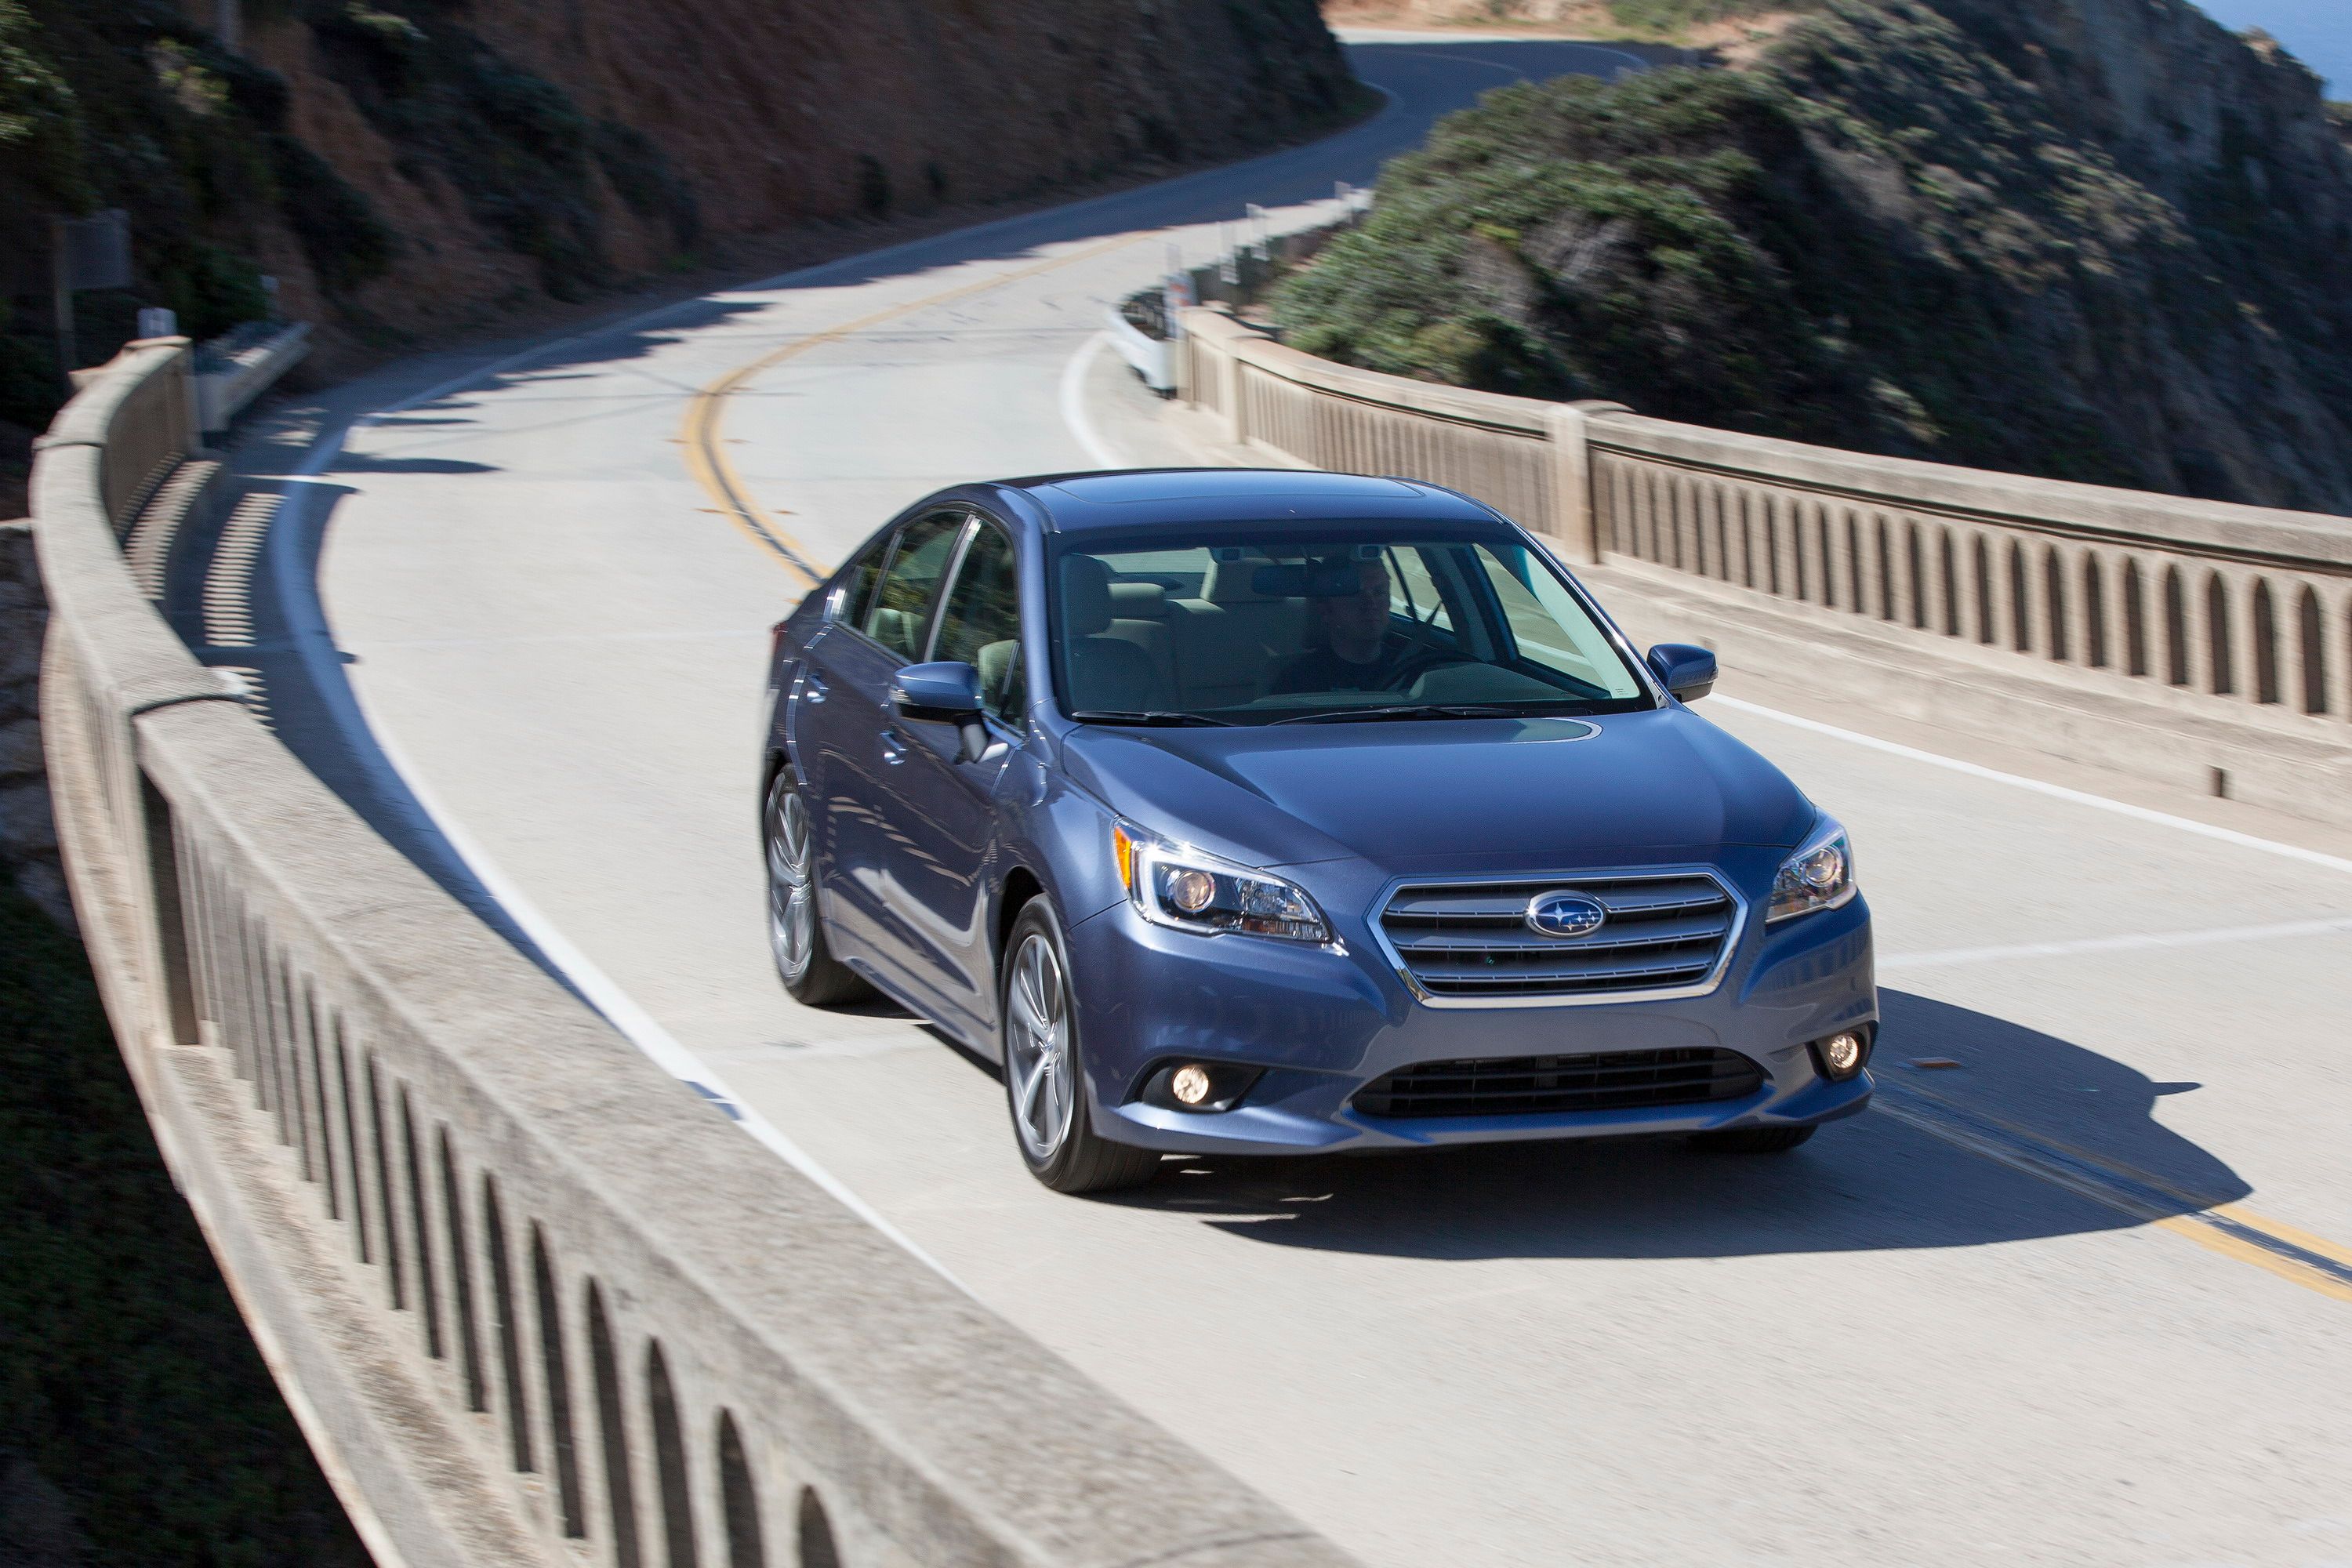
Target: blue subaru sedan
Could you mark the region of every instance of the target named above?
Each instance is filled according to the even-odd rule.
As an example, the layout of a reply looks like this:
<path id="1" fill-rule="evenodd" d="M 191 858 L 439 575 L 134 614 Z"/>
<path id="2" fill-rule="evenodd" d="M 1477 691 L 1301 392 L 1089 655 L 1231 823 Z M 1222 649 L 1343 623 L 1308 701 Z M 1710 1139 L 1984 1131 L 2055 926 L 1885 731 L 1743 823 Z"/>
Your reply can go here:
<path id="1" fill-rule="evenodd" d="M 771 946 L 785 987 L 812 1005 L 887 994 L 1001 1068 L 1017 1150 L 1040 1181 L 1066 1193 L 1140 1183 L 1168 1152 L 1301 1153 L 1546 1138 L 1670 1133 L 1733 1151 L 1785 1151 L 1866 1102 L 1877 1013 L 1870 927 L 1845 832 L 1766 760 L 1689 710 L 1717 675 L 1706 649 L 1668 644 L 1639 656 L 1581 585 L 1527 531 L 1459 493 L 1396 479 L 1220 469 L 1057 476 L 957 487 L 917 503 L 880 531 L 775 629 L 761 790 Z"/>

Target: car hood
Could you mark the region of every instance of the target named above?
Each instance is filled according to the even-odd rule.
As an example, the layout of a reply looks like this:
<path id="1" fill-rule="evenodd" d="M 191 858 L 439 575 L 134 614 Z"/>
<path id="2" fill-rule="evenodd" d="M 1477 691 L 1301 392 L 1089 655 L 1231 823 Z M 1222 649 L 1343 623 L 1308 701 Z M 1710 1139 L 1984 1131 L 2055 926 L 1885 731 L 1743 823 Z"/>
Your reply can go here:
<path id="1" fill-rule="evenodd" d="M 1249 862 L 1271 867 L 1358 856 L 1400 873 L 1454 866 L 1465 870 L 1643 864 L 1707 858 L 1718 846 L 1794 846 L 1815 820 L 1812 805 L 1771 763 L 1686 710 L 1675 708 L 1580 721 L 1544 719 L 1465 720 L 1163 730 L 1079 726 L 1065 740 L 1065 762 L 1076 783 L 1147 828 Z"/>

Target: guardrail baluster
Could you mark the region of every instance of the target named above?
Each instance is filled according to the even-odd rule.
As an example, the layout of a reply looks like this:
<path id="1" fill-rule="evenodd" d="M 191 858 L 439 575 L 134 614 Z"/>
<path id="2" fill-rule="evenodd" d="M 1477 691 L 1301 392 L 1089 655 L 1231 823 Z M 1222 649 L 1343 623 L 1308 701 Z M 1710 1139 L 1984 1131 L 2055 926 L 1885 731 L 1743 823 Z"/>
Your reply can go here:
<path id="1" fill-rule="evenodd" d="M 592 1277 L 585 1287 L 585 1310 L 592 1384 L 596 1405 L 608 1526 L 613 1542 L 615 1568 L 639 1568 L 642 1563 L 624 1394 L 614 1352 L 613 1333 L 598 1283 Z"/>
<path id="2" fill-rule="evenodd" d="M 364 1265 L 372 1262 L 363 1159 L 354 1103 L 351 1052 L 341 1013 L 333 1015 L 334 1058 L 350 1178 L 351 1205 L 356 1258 Z"/>
<path id="3" fill-rule="evenodd" d="M 2251 643 L 2251 694 L 2257 704 L 2274 705 L 2281 702 L 2280 648 L 2273 598 L 2268 579 L 2257 575 L 2252 579 L 2248 621 Z"/>
<path id="4" fill-rule="evenodd" d="M 2200 596 L 2204 616 L 2205 690 L 2215 695 L 2228 695 L 2240 689 L 2236 677 L 2236 651 L 2242 644 L 2236 637 L 2227 579 L 2219 569 L 2209 568 L 2204 574 L 2204 590 Z"/>
<path id="5" fill-rule="evenodd" d="M 571 1388 L 562 1317 L 562 1305 L 541 1224 L 530 1222 L 530 1261 L 539 1341 L 547 1401 L 549 1449 L 554 1465 L 562 1531 L 569 1538 L 586 1538 L 587 1532 L 577 1459 Z"/>
<path id="6" fill-rule="evenodd" d="M 452 1311 L 456 1321 L 461 1373 L 468 1412 L 486 1412 L 488 1405 L 474 1301 L 471 1257 L 468 1246 L 462 1189 L 446 1123 L 441 1123 L 436 1130 L 446 1247 L 453 1294 Z"/>
<path id="7" fill-rule="evenodd" d="M 647 1341 L 645 1361 L 646 1400 L 652 1427 L 667 1568 L 698 1568 L 698 1534 L 694 1514 L 691 1476 L 677 1401 L 659 1339 Z"/>
<path id="8" fill-rule="evenodd" d="M 520 1324 L 510 1258 L 495 1175 L 485 1171 L 481 1184 L 486 1252 L 488 1259 L 492 1289 L 493 1325 L 497 1333 L 512 1469 L 526 1473 L 535 1470 Z"/>
<path id="9" fill-rule="evenodd" d="M 2297 691 L 2305 713 L 2323 716 L 2334 710 L 2330 691 L 2325 617 L 2320 594 L 2315 584 L 2305 583 L 2298 595 L 2296 620 L 2297 634 L 2295 668 L 2300 679 L 2289 684 Z"/>
<path id="10" fill-rule="evenodd" d="M 404 1082 L 396 1087 L 394 1095 L 414 1248 L 415 1270 L 425 1347 L 431 1359 L 443 1359 L 444 1351 L 429 1214 L 408 1086 Z"/>
<path id="11" fill-rule="evenodd" d="M 730 1412 L 722 1408 L 716 1417 L 715 1442 L 730 1568 L 765 1568 L 766 1560 L 759 1500 L 740 1436 Z M 802 1532 L 800 1568 L 821 1568 L 810 1553 L 805 1526 Z M 824 1539 L 830 1546 L 829 1530 Z"/>
<path id="12" fill-rule="evenodd" d="M 335 1159 L 334 1118 L 331 1115 L 324 1047 L 314 983 L 306 975 L 303 986 L 303 1006 L 310 1059 L 310 1076 L 319 1138 L 320 1163 L 330 1219 L 341 1218 L 341 1195 Z"/>
<path id="13" fill-rule="evenodd" d="M 390 1150 L 385 1136 L 383 1096 L 377 1058 L 373 1050 L 366 1050 L 364 1078 L 369 1136 L 377 1193 L 390 1305 L 395 1310 L 405 1310 L 405 1288 Z"/>

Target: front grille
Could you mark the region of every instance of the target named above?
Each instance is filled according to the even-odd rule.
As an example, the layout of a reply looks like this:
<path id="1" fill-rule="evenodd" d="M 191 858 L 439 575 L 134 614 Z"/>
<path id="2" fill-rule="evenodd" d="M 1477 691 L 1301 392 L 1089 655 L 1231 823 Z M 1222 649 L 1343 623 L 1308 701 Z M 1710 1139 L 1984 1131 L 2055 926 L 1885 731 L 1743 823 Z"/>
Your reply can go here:
<path id="1" fill-rule="evenodd" d="M 1757 1063 L 1722 1048 L 1680 1047 L 1535 1058 L 1475 1059 L 1422 1064 L 1388 1074 L 1359 1091 L 1353 1104 L 1365 1114 L 1396 1119 L 1645 1109 L 1735 1100 L 1755 1092 L 1764 1080 Z"/>
<path id="2" fill-rule="evenodd" d="M 1380 926 L 1403 969 L 1426 995 L 1439 999 L 1534 999 L 1664 990 L 1697 984 L 1713 973 L 1738 923 L 1738 907 L 1723 885 L 1705 872 L 1405 887 L 1398 890 L 1381 914 Z M 1531 900 L 1552 891 L 1583 894 L 1606 910 L 1606 921 L 1587 935 L 1563 939 L 1533 931 L 1526 920 Z"/>

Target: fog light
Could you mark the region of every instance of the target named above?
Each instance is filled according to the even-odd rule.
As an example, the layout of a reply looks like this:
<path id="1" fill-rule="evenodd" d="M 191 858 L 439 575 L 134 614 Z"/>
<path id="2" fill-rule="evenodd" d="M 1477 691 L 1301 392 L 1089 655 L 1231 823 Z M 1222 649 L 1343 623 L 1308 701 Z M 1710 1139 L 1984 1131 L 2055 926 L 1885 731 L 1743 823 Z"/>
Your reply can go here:
<path id="1" fill-rule="evenodd" d="M 1820 1047 L 1824 1066 L 1831 1076 L 1840 1079 L 1849 1079 L 1858 1072 L 1864 1058 L 1865 1048 L 1863 1037 L 1855 1032 L 1846 1031 L 1835 1035 L 1822 1041 Z"/>
<path id="2" fill-rule="evenodd" d="M 1209 1072 L 1201 1066 L 1189 1064 L 1176 1069 L 1170 1081 L 1170 1090 L 1180 1102 L 1188 1106 L 1198 1106 L 1209 1098 L 1213 1087 Z"/>

